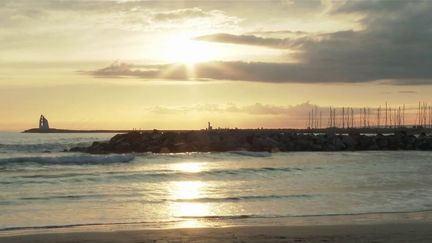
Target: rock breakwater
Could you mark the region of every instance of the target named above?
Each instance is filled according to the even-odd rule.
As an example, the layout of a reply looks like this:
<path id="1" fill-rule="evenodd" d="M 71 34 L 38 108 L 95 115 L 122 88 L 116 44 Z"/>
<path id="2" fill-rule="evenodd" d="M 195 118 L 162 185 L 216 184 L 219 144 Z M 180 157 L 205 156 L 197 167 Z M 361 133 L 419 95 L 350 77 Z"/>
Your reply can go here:
<path id="1" fill-rule="evenodd" d="M 322 134 L 315 134 L 260 130 L 249 130 L 231 129 L 233 130 L 193 131 L 173 131 L 133 132 L 116 135 L 107 142 L 94 142 L 90 147 L 74 147 L 70 151 L 91 153 L 95 154 L 144 152 L 163 153 L 202 152 L 251 151 L 266 151 L 270 152 L 289 151 L 347 151 L 370 150 L 432 150 L 432 136 L 423 133 L 416 135 L 408 133 L 404 131 L 398 131 L 391 135 L 375 134 L 377 135 L 365 135 L 357 133 L 341 134 L 328 133 Z"/>

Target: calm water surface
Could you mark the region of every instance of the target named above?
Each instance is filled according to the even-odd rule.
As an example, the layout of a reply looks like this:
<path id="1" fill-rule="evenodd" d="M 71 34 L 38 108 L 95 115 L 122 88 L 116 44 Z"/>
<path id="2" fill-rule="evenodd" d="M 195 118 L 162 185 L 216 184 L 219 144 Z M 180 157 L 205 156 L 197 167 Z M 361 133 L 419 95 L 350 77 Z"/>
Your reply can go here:
<path id="1" fill-rule="evenodd" d="M 373 213 L 416 212 L 432 210 L 432 157 L 430 152 L 405 151 L 385 152 L 328 152 L 260 153 L 237 152 L 227 153 L 148 154 L 95 155 L 61 152 L 65 149 L 78 145 L 87 145 L 94 141 L 108 140 L 114 134 L 34 134 L 0 133 L 0 231 L 7 231 L 15 229 L 60 227 L 82 225 L 117 225 L 138 223 L 150 227 L 193 227 L 215 225 L 280 223 L 280 219 L 289 219 L 302 223 L 309 217 L 320 218 L 337 215 L 365 215 Z"/>

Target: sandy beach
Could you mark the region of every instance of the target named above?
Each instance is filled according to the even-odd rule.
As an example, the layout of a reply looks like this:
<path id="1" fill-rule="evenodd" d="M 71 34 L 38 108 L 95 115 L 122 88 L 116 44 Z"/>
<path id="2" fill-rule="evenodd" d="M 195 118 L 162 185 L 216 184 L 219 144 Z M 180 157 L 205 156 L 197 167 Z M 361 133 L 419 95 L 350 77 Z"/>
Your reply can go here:
<path id="1" fill-rule="evenodd" d="M 55 232 L 39 234 L 29 234 L 0 237 L 0 242 L 4 243 L 51 242 L 69 243 L 74 242 L 117 242 L 128 243 L 151 242 L 306 242 L 310 243 L 321 242 L 390 242 L 394 243 L 401 242 L 432 242 L 432 223 L 426 223 L 375 224 L 365 225 L 312 226 L 272 226 L 208 228 L 172 229 L 150 230 L 119 231 L 107 232 Z"/>

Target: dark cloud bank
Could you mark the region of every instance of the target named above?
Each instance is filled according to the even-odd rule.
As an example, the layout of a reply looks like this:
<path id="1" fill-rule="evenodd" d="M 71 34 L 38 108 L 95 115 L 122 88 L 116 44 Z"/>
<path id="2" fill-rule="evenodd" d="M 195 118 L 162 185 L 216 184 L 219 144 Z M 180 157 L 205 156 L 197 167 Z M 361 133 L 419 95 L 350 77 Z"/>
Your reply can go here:
<path id="1" fill-rule="evenodd" d="M 360 20 L 364 28 L 358 31 L 349 30 L 323 34 L 300 33 L 298 37 L 280 38 L 270 38 L 260 34 L 234 35 L 223 33 L 198 37 L 197 40 L 266 47 L 270 48 L 295 50 L 295 58 L 300 62 L 292 63 L 236 62 L 215 62 L 203 63 L 196 65 L 194 79 L 199 80 L 233 80 L 280 83 L 286 82 L 307 83 L 317 83 L 340 82 L 348 83 L 382 81 L 395 84 L 406 85 L 432 84 L 432 13 L 432 1 L 350 1 L 333 9 L 328 13 L 333 15 L 350 14 L 358 14 L 365 16 Z M 190 77 L 186 66 L 173 64 L 163 65 L 144 65 L 122 64 L 116 63 L 108 67 L 90 73 L 95 76 L 104 77 L 140 77 L 144 79 L 153 79 L 186 80 Z"/>

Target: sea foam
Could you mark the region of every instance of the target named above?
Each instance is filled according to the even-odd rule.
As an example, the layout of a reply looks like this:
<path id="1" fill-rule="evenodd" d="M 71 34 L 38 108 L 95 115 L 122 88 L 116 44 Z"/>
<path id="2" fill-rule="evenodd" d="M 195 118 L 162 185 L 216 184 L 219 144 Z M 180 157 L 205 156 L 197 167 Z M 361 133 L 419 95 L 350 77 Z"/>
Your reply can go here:
<path id="1" fill-rule="evenodd" d="M 53 155 L 36 156 L 11 157 L 7 158 L 0 158 L 0 165 L 14 164 L 25 163 L 34 163 L 44 165 L 56 164 L 61 165 L 69 164 L 73 165 L 90 164 L 103 164 L 120 163 L 124 163 L 132 161 L 135 157 L 134 155 L 130 154 L 101 155 L 89 155 L 76 154 L 72 155 L 52 156 Z"/>

